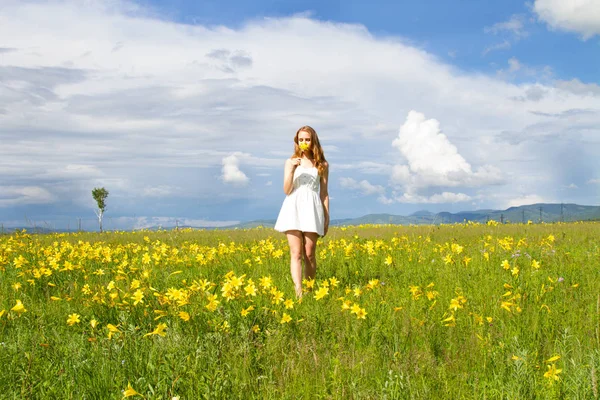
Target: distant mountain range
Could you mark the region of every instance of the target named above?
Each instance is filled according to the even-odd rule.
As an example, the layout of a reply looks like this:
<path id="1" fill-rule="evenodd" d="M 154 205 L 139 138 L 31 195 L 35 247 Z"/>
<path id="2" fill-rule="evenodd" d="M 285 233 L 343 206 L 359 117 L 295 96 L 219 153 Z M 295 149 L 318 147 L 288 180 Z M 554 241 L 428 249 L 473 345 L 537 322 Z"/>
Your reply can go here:
<path id="1" fill-rule="evenodd" d="M 425 210 L 416 212 L 407 216 L 388 214 L 369 214 L 358 218 L 338 219 L 331 221 L 331 226 L 374 224 L 389 224 L 404 225 L 461 223 L 465 221 L 469 221 L 485 223 L 490 219 L 506 223 L 510 222 L 517 223 L 526 222 L 530 220 L 535 223 L 544 222 L 600 220 L 600 206 L 587 206 L 568 203 L 561 204 L 539 203 L 530 205 L 511 207 L 505 210 L 486 210 L 466 211 L 455 213 L 445 212 L 433 213 Z M 226 229 L 239 228 L 249 228 L 257 226 L 274 226 L 276 220 L 258 220 L 227 227 Z"/>
<path id="2" fill-rule="evenodd" d="M 545 203 L 540 203 L 529 205 L 511 207 L 505 210 L 485 210 L 467 211 L 455 213 L 445 212 L 433 213 L 425 210 L 416 212 L 407 216 L 388 214 L 370 214 L 355 218 L 331 220 L 331 226 L 374 224 L 416 225 L 423 224 L 440 224 L 461 223 L 467 221 L 479 222 L 484 223 L 491 219 L 500 222 L 509 223 L 507 222 L 520 223 L 530 221 L 536 223 L 565 221 L 563 222 L 600 220 L 600 206 L 587 206 L 568 203 L 561 204 Z M 259 226 L 274 227 L 275 220 L 254 220 L 224 227 L 180 226 L 179 229 L 190 228 L 201 228 L 209 230 L 234 229 L 246 229 Z M 77 230 L 55 230 L 39 227 L 34 230 L 40 233 L 61 232 L 73 232 Z M 29 232 L 33 231 L 32 227 L 18 227 L 14 228 L 3 228 L 5 234 L 18 230 L 25 229 Z M 163 229 L 172 229 L 176 227 L 157 226 L 146 229 L 154 230 Z"/>

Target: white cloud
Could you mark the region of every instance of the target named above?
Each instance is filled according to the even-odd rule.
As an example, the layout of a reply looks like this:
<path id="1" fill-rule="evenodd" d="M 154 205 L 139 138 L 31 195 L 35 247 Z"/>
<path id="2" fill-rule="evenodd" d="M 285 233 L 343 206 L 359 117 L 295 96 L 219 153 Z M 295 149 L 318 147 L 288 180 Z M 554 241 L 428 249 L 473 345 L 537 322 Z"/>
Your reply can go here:
<path id="1" fill-rule="evenodd" d="M 142 195 L 145 197 L 166 197 L 175 195 L 177 191 L 181 191 L 183 189 L 176 187 L 165 185 L 161 185 L 153 187 L 151 186 L 143 188 Z"/>
<path id="2" fill-rule="evenodd" d="M 44 188 L 37 186 L 0 186 L 0 207 L 4 207 L 19 206 L 29 204 L 43 204 L 52 203 L 56 199 L 54 195 Z"/>
<path id="3" fill-rule="evenodd" d="M 460 69 L 398 37 L 377 37 L 361 25 L 319 21 L 307 16 L 250 20 L 236 28 L 180 24 L 139 6 L 117 0 L 80 2 L 73 0 L 24 1 L 2 0 L 0 90 L 0 180 L 4 186 L 43 188 L 56 201 L 90 203 L 89 190 L 96 185 L 106 185 L 111 193 L 111 210 L 116 213 L 122 198 L 133 204 L 141 203 L 144 192 L 166 195 L 155 199 L 153 212 L 163 212 L 192 197 L 205 205 L 217 198 L 277 199 L 280 185 L 249 187 L 214 185 L 216 175 L 226 181 L 223 160 L 240 148 L 245 152 L 226 174 L 237 183 L 261 173 L 282 174 L 283 160 L 291 155 L 293 135 L 299 126 L 309 124 L 316 127 L 331 167 L 331 183 L 339 184 L 340 169 L 349 168 L 358 183 L 365 173 L 388 176 L 392 184 L 415 196 L 431 199 L 431 194 L 466 190 L 499 183 L 503 178 L 512 184 L 500 189 L 509 196 L 519 196 L 519 184 L 538 194 L 569 183 L 554 177 L 545 181 L 526 181 L 529 170 L 546 171 L 554 167 L 560 150 L 576 140 L 592 154 L 600 151 L 597 141 L 600 118 L 600 98 L 593 83 L 553 83 L 542 67 L 529 67 L 523 62 L 504 65 L 504 75 L 490 76 Z M 417 110 L 442 122 L 444 140 L 432 134 L 444 161 L 422 166 L 414 155 L 409 160 L 388 145 L 409 110 Z M 513 35 L 508 24 L 490 28 L 501 34 Z M 565 176 L 575 176 L 576 166 L 564 164 Z M 528 82 L 519 84 L 505 81 L 516 74 Z M 169 195 L 167 187 L 184 188 Z M 351 200 L 337 196 L 340 204 Z"/>
<path id="4" fill-rule="evenodd" d="M 493 166 L 485 165 L 473 171 L 471 166 L 458 151 L 457 147 L 453 145 L 445 134 L 441 131 L 438 120 L 432 119 L 426 119 L 424 114 L 414 111 L 410 111 L 405 122 L 400 129 L 399 135 L 392 143 L 407 161 L 409 165 L 395 165 L 391 177 L 391 182 L 402 185 L 411 193 L 420 189 L 436 186 L 456 187 L 461 186 L 477 186 L 502 183 L 501 172 Z"/>
<path id="5" fill-rule="evenodd" d="M 409 203 L 418 204 L 416 203 L 427 204 L 454 203 L 471 201 L 472 197 L 463 193 L 442 192 L 442 193 L 435 194 L 430 196 L 425 196 L 414 194 L 409 193 L 405 193 L 399 196 L 396 196 L 393 200 L 400 203 Z"/>
<path id="6" fill-rule="evenodd" d="M 517 38 L 522 38 L 528 36 L 528 33 L 525 29 L 525 15 L 514 14 L 507 21 L 501 22 L 495 24 L 490 27 L 485 27 L 483 32 L 488 33 L 497 34 L 505 32 L 509 32 Z"/>
<path id="7" fill-rule="evenodd" d="M 556 86 L 557 88 L 568 92 L 573 94 L 585 96 L 600 96 L 600 86 L 596 83 L 584 83 L 577 79 L 573 79 L 569 81 L 557 81 Z"/>
<path id="8" fill-rule="evenodd" d="M 590 184 L 600 184 L 600 179 L 590 179 L 585 183 Z"/>
<path id="9" fill-rule="evenodd" d="M 246 185 L 249 183 L 249 179 L 239 168 L 239 161 L 238 157 L 242 153 L 235 153 L 231 155 L 223 158 L 222 163 L 223 164 L 222 171 L 221 179 L 226 183 L 230 183 L 236 185 Z"/>
<path id="10" fill-rule="evenodd" d="M 364 195 L 381 194 L 385 193 L 385 188 L 380 185 L 373 185 L 366 180 L 361 180 L 363 181 L 358 182 L 352 178 L 340 178 L 340 185 L 345 188 L 350 189 L 357 190 Z"/>
<path id="11" fill-rule="evenodd" d="M 544 203 L 548 202 L 538 195 L 533 194 L 531 195 L 526 195 L 516 198 L 509 200 L 506 204 L 506 208 L 515 207 L 540 203 Z"/>
<path id="12" fill-rule="evenodd" d="M 198 228 L 224 227 L 237 224 L 241 221 L 218 221 L 202 219 L 198 219 L 182 218 L 166 216 L 159 217 L 155 216 L 140 216 L 138 217 L 122 217 L 112 218 L 110 222 L 117 229 L 121 226 L 131 226 L 135 229 L 144 229 L 154 227 L 172 228 L 177 226 L 182 227 L 186 226 Z"/>
<path id="13" fill-rule="evenodd" d="M 585 40 L 600 33 L 600 3 L 596 0 L 574 0 L 570 1 L 560 0 L 535 0 L 533 6 L 533 10 L 537 15 L 540 20 L 546 22 L 551 28 L 579 33 Z"/>
<path id="14" fill-rule="evenodd" d="M 506 50 L 510 49 L 512 45 L 511 44 L 508 40 L 503 40 L 502 42 L 495 44 L 487 46 L 481 54 L 485 55 L 493 51 L 500 50 Z"/>

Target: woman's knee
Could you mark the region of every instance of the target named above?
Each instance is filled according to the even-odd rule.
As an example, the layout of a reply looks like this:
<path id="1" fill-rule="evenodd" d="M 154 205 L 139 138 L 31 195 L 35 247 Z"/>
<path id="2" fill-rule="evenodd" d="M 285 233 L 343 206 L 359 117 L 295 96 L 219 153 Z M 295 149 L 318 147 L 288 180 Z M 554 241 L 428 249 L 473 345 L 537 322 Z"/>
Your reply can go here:
<path id="1" fill-rule="evenodd" d="M 307 246 L 305 249 L 304 254 L 305 258 L 310 261 L 312 262 L 315 261 L 316 258 L 315 253 L 315 248 L 312 246 Z"/>
<path id="2" fill-rule="evenodd" d="M 290 256 L 293 261 L 301 261 L 303 257 L 303 251 L 300 249 L 290 249 Z"/>

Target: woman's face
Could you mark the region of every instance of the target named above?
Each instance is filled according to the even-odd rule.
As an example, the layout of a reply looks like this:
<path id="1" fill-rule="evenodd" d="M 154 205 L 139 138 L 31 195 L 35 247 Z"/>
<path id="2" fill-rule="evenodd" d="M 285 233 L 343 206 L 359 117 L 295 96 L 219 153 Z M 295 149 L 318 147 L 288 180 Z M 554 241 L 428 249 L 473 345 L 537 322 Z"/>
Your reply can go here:
<path id="1" fill-rule="evenodd" d="M 298 144 L 301 148 L 305 146 L 308 146 L 305 148 L 310 149 L 312 146 L 311 137 L 310 133 L 309 133 L 305 131 L 302 131 L 298 133 Z"/>

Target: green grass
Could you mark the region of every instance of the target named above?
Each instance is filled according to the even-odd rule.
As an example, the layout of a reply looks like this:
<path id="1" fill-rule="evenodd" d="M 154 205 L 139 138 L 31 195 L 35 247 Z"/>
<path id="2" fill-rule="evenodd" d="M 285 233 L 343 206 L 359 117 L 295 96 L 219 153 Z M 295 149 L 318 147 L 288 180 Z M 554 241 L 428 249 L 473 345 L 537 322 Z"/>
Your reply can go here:
<path id="1" fill-rule="evenodd" d="M 140 394 L 131 398 L 166 399 L 364 399 L 527 399 L 598 398 L 597 375 L 600 365 L 600 223 L 572 223 L 566 224 L 519 225 L 373 226 L 334 228 L 317 246 L 317 282 L 291 310 L 273 299 L 273 293 L 259 286 L 260 279 L 269 276 L 284 300 L 294 299 L 285 237 L 270 229 L 218 231 L 183 231 L 88 233 L 53 235 L 13 235 L 0 237 L 0 313 L 0 392 L 6 399 L 121 399 L 128 384 Z M 227 301 L 221 291 L 229 273 L 244 282 Z M 317 289 L 334 276 L 340 283 L 321 299 L 315 299 Z M 344 299 L 367 312 L 365 320 L 341 307 Z M 561 370 L 557 380 L 544 377 L 549 365 Z M 259 291 L 255 297 L 244 295 L 250 278 Z M 149 335 L 161 322 L 167 325 L 165 336 Z M 71 326 L 66 323 L 70 314 L 78 314 L 80 322 Z M 213 293 L 219 302 L 212 311 L 206 307 Z M 10 311 L 20 299 L 27 312 Z M 133 305 L 136 290 L 144 294 L 143 302 Z M 108 323 L 120 329 L 109 338 Z M 178 317 L 181 310 L 191 315 L 188 322 Z M 240 312 L 251 305 L 255 307 L 245 318 Z M 201 289 L 203 278 L 214 284 Z M 293 320 L 281 324 L 284 312 Z M 531 265 L 534 259 L 541 264 L 538 270 Z M 502 267 L 504 259 L 510 263 L 509 270 Z M 178 293 L 188 300 L 178 303 Z"/>

